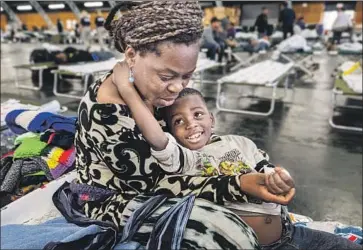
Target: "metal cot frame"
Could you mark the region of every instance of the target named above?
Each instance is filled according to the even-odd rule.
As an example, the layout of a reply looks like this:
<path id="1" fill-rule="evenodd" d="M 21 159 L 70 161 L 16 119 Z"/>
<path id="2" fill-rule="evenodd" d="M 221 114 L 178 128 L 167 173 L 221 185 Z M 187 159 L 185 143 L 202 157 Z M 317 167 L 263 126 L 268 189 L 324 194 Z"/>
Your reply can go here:
<path id="1" fill-rule="evenodd" d="M 331 117 L 329 119 L 329 123 L 332 128 L 343 130 L 350 131 L 362 132 L 363 131 L 362 127 L 349 126 L 336 124 L 333 119 L 335 111 L 336 108 L 353 109 L 362 109 L 363 107 L 362 106 L 350 105 L 343 105 L 339 106 L 337 103 L 337 97 L 340 96 L 351 97 L 355 98 L 360 97 L 362 98 L 363 95 L 359 93 L 356 93 L 351 90 L 349 90 L 349 88 L 344 81 L 343 79 L 336 78 L 335 81 L 335 85 L 332 91 L 332 99 L 333 113 Z M 342 84 L 346 85 L 344 88 L 345 90 L 341 89 L 337 81 L 341 81 Z"/>
<path id="2" fill-rule="evenodd" d="M 40 90 L 43 86 L 43 71 L 47 69 L 57 67 L 58 65 L 53 62 L 43 62 L 45 63 L 28 64 L 18 65 L 14 66 L 15 72 L 15 86 L 20 89 L 36 90 Z M 19 82 L 18 75 L 18 71 L 21 69 L 27 69 L 31 71 L 38 71 L 39 73 L 38 86 L 33 86 L 21 84 Z"/>
<path id="3" fill-rule="evenodd" d="M 276 100 L 283 99 L 285 98 L 287 91 L 288 87 L 288 83 L 285 79 L 284 84 L 284 93 L 283 95 L 278 97 L 276 93 L 277 88 L 279 84 L 287 75 L 294 66 L 293 64 L 289 68 L 274 81 L 271 81 L 264 84 L 259 84 L 243 83 L 239 83 L 225 82 L 221 80 L 217 81 L 218 85 L 216 102 L 216 106 L 218 111 L 229 112 L 241 114 L 245 114 L 259 116 L 267 116 L 271 115 L 274 111 L 275 105 Z M 267 98 L 268 99 L 270 100 L 270 108 L 267 112 L 249 111 L 251 110 L 235 109 L 225 108 L 221 106 L 220 101 L 221 103 L 221 98 L 222 88 L 224 84 L 239 85 L 245 86 L 262 87 L 272 88 L 271 98 Z M 244 97 L 243 95 L 239 98 Z"/>

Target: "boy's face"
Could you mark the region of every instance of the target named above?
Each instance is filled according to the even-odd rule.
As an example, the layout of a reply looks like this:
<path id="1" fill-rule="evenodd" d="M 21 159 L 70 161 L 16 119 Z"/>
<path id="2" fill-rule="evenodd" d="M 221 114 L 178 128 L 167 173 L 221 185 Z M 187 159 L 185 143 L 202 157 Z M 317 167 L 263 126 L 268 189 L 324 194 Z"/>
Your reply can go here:
<path id="1" fill-rule="evenodd" d="M 170 109 L 168 117 L 168 122 L 170 126 L 172 134 L 181 145 L 192 150 L 197 150 L 205 146 L 209 141 L 212 132 L 212 128 L 214 124 L 214 119 L 212 114 L 208 110 L 204 101 L 200 96 L 196 95 L 189 95 L 181 98 L 177 99 Z"/>

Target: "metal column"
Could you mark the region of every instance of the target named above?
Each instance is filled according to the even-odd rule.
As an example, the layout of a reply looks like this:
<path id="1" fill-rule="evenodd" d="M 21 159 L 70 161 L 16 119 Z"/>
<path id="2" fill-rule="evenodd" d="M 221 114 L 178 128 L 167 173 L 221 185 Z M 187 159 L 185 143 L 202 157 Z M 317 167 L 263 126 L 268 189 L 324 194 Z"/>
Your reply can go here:
<path id="1" fill-rule="evenodd" d="M 49 29 L 52 29 L 54 25 L 53 24 L 51 20 L 44 10 L 38 2 L 34 0 L 29 1 L 31 4 L 37 11 L 42 17 L 45 21 Z"/>
<path id="2" fill-rule="evenodd" d="M 1 5 L 1 8 L 2 6 L 4 10 L 8 13 L 9 17 L 12 21 L 15 21 L 20 27 L 22 24 L 22 23 L 20 19 L 18 17 L 12 10 L 4 1 L 0 1 Z"/>
<path id="3" fill-rule="evenodd" d="M 216 5 L 216 7 L 223 7 L 223 5 L 222 1 L 215 1 Z"/>
<path id="4" fill-rule="evenodd" d="M 77 6 L 76 5 L 73 1 L 71 1 L 67 0 L 69 1 L 65 1 L 69 6 L 72 11 L 79 20 L 81 19 L 81 13 Z"/>

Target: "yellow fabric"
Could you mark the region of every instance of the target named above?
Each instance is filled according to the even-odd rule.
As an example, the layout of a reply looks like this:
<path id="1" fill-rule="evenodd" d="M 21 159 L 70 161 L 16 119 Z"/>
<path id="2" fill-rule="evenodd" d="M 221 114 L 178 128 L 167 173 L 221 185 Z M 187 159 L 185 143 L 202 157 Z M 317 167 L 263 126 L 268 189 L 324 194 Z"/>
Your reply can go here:
<path id="1" fill-rule="evenodd" d="M 347 70 L 343 72 L 343 75 L 347 75 L 351 74 L 356 71 L 356 70 L 361 68 L 360 62 L 356 62 L 352 67 Z"/>
<path id="2" fill-rule="evenodd" d="M 56 148 L 52 149 L 51 154 L 49 154 L 49 157 L 47 157 L 46 161 L 50 169 L 54 169 L 59 164 L 59 160 L 64 151 L 63 149 L 59 148 Z"/>

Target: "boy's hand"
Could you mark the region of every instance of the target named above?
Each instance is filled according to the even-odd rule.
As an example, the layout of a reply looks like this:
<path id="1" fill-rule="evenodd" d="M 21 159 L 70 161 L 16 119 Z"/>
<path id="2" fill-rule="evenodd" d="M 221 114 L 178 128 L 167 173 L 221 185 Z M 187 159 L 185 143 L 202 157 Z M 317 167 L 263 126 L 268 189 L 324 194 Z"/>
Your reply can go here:
<path id="1" fill-rule="evenodd" d="M 273 194 L 273 193 L 269 191 L 265 183 L 266 174 L 258 173 L 251 173 L 245 174 L 240 176 L 240 180 L 241 190 L 246 193 L 253 196 L 261 199 L 267 202 L 278 203 L 276 204 L 286 205 L 292 200 L 295 194 L 295 188 L 288 189 L 289 191 L 282 195 Z"/>
<path id="2" fill-rule="evenodd" d="M 284 195 L 288 193 L 289 191 L 295 187 L 294 181 L 288 172 L 288 171 L 281 167 L 276 167 L 274 173 L 265 176 L 265 184 L 269 192 L 270 192 L 277 195 Z"/>
<path id="3" fill-rule="evenodd" d="M 113 68 L 112 81 L 116 86 L 119 90 L 123 90 L 126 88 L 133 88 L 133 84 L 130 83 L 128 79 L 129 77 L 129 70 L 126 63 L 118 62 Z M 121 94 L 124 92 L 120 91 Z"/>

